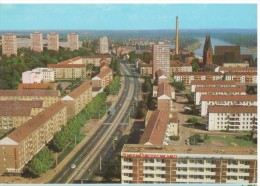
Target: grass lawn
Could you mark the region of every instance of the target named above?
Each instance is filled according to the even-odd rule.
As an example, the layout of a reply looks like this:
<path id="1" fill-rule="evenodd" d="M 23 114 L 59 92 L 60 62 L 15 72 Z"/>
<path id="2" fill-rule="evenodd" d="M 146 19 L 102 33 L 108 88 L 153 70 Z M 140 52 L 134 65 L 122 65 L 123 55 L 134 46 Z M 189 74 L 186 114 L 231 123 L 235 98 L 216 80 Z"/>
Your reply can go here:
<path id="1" fill-rule="evenodd" d="M 257 146 L 256 144 L 251 141 L 246 140 L 242 139 L 238 139 L 232 136 L 209 136 L 209 138 L 204 141 L 204 144 L 213 144 L 215 142 L 224 143 L 229 146 L 249 146 L 253 147 Z"/>

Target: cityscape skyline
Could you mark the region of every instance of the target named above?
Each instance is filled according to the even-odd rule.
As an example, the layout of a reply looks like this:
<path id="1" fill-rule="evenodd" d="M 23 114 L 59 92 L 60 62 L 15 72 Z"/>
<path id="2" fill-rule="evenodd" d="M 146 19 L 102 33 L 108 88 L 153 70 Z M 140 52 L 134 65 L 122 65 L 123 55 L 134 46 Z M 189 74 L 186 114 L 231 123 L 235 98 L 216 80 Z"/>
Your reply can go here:
<path id="1" fill-rule="evenodd" d="M 48 30 L 58 29 L 62 30 L 66 29 L 99 30 L 138 30 L 175 29 L 175 19 L 177 15 L 180 20 L 179 29 L 257 29 L 257 4 L 0 4 L 0 30 Z"/>

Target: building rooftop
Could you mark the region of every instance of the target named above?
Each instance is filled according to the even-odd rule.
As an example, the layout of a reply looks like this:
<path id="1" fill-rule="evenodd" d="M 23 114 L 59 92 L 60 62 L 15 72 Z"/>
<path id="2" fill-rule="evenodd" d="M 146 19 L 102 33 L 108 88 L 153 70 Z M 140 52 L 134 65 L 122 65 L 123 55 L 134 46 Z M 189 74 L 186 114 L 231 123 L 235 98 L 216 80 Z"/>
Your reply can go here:
<path id="1" fill-rule="evenodd" d="M 158 78 L 162 76 L 166 76 L 165 71 L 161 69 L 159 69 L 155 72 Z"/>
<path id="2" fill-rule="evenodd" d="M 170 67 L 189 67 L 190 66 L 191 68 L 191 64 L 187 63 L 183 63 L 177 60 L 171 60 L 170 63 Z"/>
<path id="3" fill-rule="evenodd" d="M 18 101 L 0 101 L 0 108 L 42 108 L 43 106 L 43 101 L 20 101 L 16 100 Z"/>
<path id="4" fill-rule="evenodd" d="M 18 87 L 18 90 L 29 89 L 46 89 L 51 88 L 49 89 L 54 90 L 56 89 L 55 87 L 55 83 L 40 83 L 26 84 L 20 83 Z"/>
<path id="5" fill-rule="evenodd" d="M 241 86 L 239 87 L 197 87 L 195 88 L 195 92 L 246 92 L 246 88 L 245 86 Z"/>
<path id="6" fill-rule="evenodd" d="M 108 67 L 103 67 L 100 73 L 96 75 L 98 76 L 98 77 L 102 79 L 110 73 L 112 73 L 112 69 Z"/>
<path id="7" fill-rule="evenodd" d="M 30 116 L 31 114 L 31 109 L 30 107 L 20 108 L 22 107 L 18 108 L 9 108 L 11 107 L 7 108 L 8 107 L 2 108 L 1 106 L 0 111 L 0 116 Z"/>
<path id="8" fill-rule="evenodd" d="M 226 76 L 231 75 L 257 75 L 257 72 L 225 72 L 225 74 Z"/>
<path id="9" fill-rule="evenodd" d="M 216 105 L 212 106 L 208 106 L 208 113 L 257 113 L 257 106 L 239 106 L 235 105 L 229 106 Z"/>
<path id="10" fill-rule="evenodd" d="M 140 144 L 145 144 L 147 143 L 155 145 L 162 144 L 163 144 L 167 127 L 167 126 L 169 119 L 169 115 L 167 112 L 159 110 L 160 111 L 149 111 L 148 123 L 147 124 L 141 139 L 140 142 Z"/>
<path id="11" fill-rule="evenodd" d="M 157 93 L 157 97 L 159 97 L 163 95 L 165 95 L 171 98 L 171 86 L 167 83 L 165 82 L 158 85 Z"/>
<path id="12" fill-rule="evenodd" d="M 205 75 L 218 76 L 222 76 L 224 75 L 220 72 L 174 72 L 174 75 L 202 75 L 200 76 L 204 75 L 207 76 Z"/>
<path id="13" fill-rule="evenodd" d="M 257 95 L 201 95 L 201 101 L 257 101 Z"/>
<path id="14" fill-rule="evenodd" d="M 236 83 L 236 81 L 229 80 L 231 81 L 223 80 L 192 80 L 191 83 L 193 85 L 235 85 Z"/>
<path id="15" fill-rule="evenodd" d="M 93 90 L 92 89 L 91 83 L 90 85 L 88 82 L 85 82 L 82 84 L 70 93 L 67 95 L 75 99 L 83 93 L 89 89 Z"/>
<path id="16" fill-rule="evenodd" d="M 252 71 L 257 72 L 257 67 L 219 67 L 219 71 L 232 71 L 230 72 L 235 71 Z"/>
<path id="17" fill-rule="evenodd" d="M 26 138 L 32 133 L 46 122 L 52 117 L 59 111 L 65 107 L 67 106 L 60 101 L 52 105 L 45 110 L 41 112 L 30 120 L 25 123 L 9 134 L 7 136 L 18 143 L 22 141 Z"/>
<path id="18" fill-rule="evenodd" d="M 56 90 L 0 90 L 0 96 L 44 96 L 59 97 L 60 95 L 60 91 Z"/>
<path id="19" fill-rule="evenodd" d="M 232 146 L 234 147 L 226 146 L 185 146 L 175 145 L 177 146 L 171 145 L 151 145 L 151 146 L 139 144 L 125 144 L 122 149 L 122 153 L 128 153 L 126 152 L 135 153 L 175 153 L 176 155 L 181 154 L 195 154 L 216 155 L 253 155 L 257 156 L 257 148 L 249 147 L 240 147 Z"/>
<path id="20" fill-rule="evenodd" d="M 47 67 L 50 68 L 84 68 L 87 66 L 84 64 L 65 64 L 59 63 L 61 64 L 47 64 Z"/>

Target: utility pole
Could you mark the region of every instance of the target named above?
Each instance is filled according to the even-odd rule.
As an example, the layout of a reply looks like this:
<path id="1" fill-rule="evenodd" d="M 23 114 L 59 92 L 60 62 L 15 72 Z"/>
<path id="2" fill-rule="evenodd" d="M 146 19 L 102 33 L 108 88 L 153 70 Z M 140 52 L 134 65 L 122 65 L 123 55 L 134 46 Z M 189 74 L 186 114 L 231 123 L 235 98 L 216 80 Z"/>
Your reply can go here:
<path id="1" fill-rule="evenodd" d="M 100 154 L 100 173 L 102 170 L 102 158 Z"/>

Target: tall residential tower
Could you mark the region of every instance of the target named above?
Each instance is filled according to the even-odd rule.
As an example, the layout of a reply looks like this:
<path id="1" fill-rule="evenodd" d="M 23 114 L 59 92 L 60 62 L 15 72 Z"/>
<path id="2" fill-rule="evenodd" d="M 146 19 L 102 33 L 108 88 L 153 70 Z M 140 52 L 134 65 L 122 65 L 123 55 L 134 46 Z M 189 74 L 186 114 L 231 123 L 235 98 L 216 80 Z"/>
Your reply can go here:
<path id="1" fill-rule="evenodd" d="M 12 34 L 4 34 L 6 35 L 2 35 L 2 55 L 6 55 L 9 56 L 13 55 L 17 55 L 17 42 L 16 35 Z"/>
<path id="2" fill-rule="evenodd" d="M 108 38 L 106 37 L 102 37 L 101 39 L 100 37 L 99 44 L 99 49 L 101 54 L 109 53 L 108 48 L 109 44 L 108 43 Z"/>
<path id="3" fill-rule="evenodd" d="M 30 34 L 31 42 L 31 50 L 35 51 L 36 52 L 42 52 L 43 50 L 43 38 L 42 33 L 38 32 L 35 32 Z"/>
<path id="4" fill-rule="evenodd" d="M 47 35 L 48 43 L 48 50 L 53 50 L 58 51 L 59 49 L 59 34 L 55 33 L 51 33 Z"/>
<path id="5" fill-rule="evenodd" d="M 71 33 L 67 35 L 68 46 L 71 51 L 76 50 L 80 49 L 79 48 L 79 38 L 78 34 L 72 33 Z"/>
<path id="6" fill-rule="evenodd" d="M 162 42 L 159 42 L 158 45 L 153 45 L 153 76 L 155 79 L 155 72 L 160 69 L 164 72 L 167 77 L 169 77 L 170 73 L 170 45 L 166 45 Z"/>

